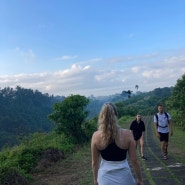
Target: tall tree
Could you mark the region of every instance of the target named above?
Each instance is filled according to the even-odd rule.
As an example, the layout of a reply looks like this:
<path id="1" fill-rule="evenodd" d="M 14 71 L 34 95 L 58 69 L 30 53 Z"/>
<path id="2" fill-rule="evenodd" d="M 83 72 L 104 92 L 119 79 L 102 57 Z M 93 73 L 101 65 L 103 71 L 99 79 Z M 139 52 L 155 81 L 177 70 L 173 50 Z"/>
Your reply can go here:
<path id="1" fill-rule="evenodd" d="M 78 95 L 71 95 L 63 100 L 61 103 L 58 103 L 54 104 L 53 109 L 54 109 L 53 113 L 48 116 L 50 120 L 56 123 L 58 127 L 57 126 L 57 131 L 64 134 L 75 142 L 79 142 L 78 143 L 82 142 L 85 138 L 85 134 L 83 133 L 82 124 L 84 122 L 88 115 L 88 111 L 85 111 L 85 107 L 86 107 L 89 101 L 86 97 Z"/>
<path id="2" fill-rule="evenodd" d="M 185 74 L 181 76 L 183 77 L 179 79 L 178 79 L 176 84 L 174 88 L 173 89 L 172 95 L 166 102 L 167 105 L 171 110 L 173 114 L 173 120 L 175 120 L 175 122 L 185 130 Z"/>
<path id="3" fill-rule="evenodd" d="M 135 85 L 135 88 L 138 92 L 139 86 L 139 85 Z"/>

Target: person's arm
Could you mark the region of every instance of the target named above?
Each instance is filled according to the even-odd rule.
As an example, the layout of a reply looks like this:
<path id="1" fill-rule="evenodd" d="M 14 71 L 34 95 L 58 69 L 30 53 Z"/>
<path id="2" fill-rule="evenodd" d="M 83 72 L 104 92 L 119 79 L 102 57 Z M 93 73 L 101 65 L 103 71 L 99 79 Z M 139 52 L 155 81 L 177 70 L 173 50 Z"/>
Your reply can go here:
<path id="1" fill-rule="evenodd" d="M 133 130 L 130 130 L 131 133 L 134 139 L 134 137 Z"/>
<path id="2" fill-rule="evenodd" d="M 157 123 L 154 122 L 155 131 L 156 133 L 156 135 L 159 139 L 160 136 L 158 132 L 158 128 Z"/>
<path id="3" fill-rule="evenodd" d="M 130 125 L 130 129 L 129 127 L 131 133 L 132 133 L 133 138 L 134 138 L 133 125 L 134 120 Z"/>
<path id="4" fill-rule="evenodd" d="M 145 124 L 142 120 L 143 126 L 142 131 L 142 135 L 141 137 L 144 141 L 144 136 L 145 128 Z"/>
<path id="5" fill-rule="evenodd" d="M 171 137 L 173 134 L 172 124 L 172 120 L 171 119 L 169 120 L 168 121 L 170 132 Z"/>
<path id="6" fill-rule="evenodd" d="M 160 136 L 158 132 L 158 125 L 156 117 L 154 115 L 154 124 L 156 135 L 159 139 Z"/>
<path id="7" fill-rule="evenodd" d="M 97 148 L 96 145 L 96 133 L 94 133 L 92 137 L 91 144 L 91 148 L 92 164 L 92 168 L 94 180 L 94 185 L 98 185 L 97 179 L 98 175 L 99 163 L 100 161 L 99 156 L 100 158 L 100 153 Z"/>
<path id="8" fill-rule="evenodd" d="M 131 161 L 133 167 L 135 171 L 137 178 L 137 185 L 141 185 L 143 184 L 142 179 L 141 171 L 138 160 L 135 147 L 135 143 L 133 137 L 131 136 L 131 132 L 129 136 L 128 135 L 129 139 L 129 150 L 128 148 L 129 157 Z"/>

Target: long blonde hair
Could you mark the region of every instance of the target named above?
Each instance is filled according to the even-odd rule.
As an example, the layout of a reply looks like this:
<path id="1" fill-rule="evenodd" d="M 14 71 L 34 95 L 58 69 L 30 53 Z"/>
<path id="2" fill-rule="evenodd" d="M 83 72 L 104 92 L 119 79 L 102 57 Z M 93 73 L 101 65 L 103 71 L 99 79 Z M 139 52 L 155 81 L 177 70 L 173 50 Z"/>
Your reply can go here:
<path id="1" fill-rule="evenodd" d="M 114 141 L 116 137 L 118 128 L 121 127 L 118 124 L 118 113 L 116 108 L 114 104 L 110 103 L 105 103 L 102 108 L 99 115 L 98 124 L 99 125 L 98 130 L 101 131 L 102 141 L 103 145 L 106 146 L 110 143 Z"/>

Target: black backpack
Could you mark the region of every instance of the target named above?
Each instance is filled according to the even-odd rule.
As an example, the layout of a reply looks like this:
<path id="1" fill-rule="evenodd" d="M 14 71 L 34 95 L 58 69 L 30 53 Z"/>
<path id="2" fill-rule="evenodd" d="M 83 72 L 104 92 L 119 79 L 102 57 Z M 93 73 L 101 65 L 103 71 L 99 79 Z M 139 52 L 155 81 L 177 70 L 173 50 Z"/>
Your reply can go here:
<path id="1" fill-rule="evenodd" d="M 156 113 L 155 116 L 157 120 L 157 126 L 160 127 L 165 128 L 169 126 L 167 124 L 165 127 L 161 126 L 158 125 L 158 115 Z M 168 117 L 169 117 L 167 113 L 168 112 L 164 112 L 165 115 L 169 123 Z"/>

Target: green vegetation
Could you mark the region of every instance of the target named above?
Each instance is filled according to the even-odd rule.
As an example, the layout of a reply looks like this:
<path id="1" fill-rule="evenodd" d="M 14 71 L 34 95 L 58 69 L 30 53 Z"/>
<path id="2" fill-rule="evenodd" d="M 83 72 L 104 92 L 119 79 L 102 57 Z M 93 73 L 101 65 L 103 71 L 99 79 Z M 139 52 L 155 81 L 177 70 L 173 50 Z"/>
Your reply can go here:
<path id="1" fill-rule="evenodd" d="M 184 74 L 181 79 L 178 79 L 176 84 L 173 90 L 172 96 L 169 97 L 166 102 L 165 101 L 167 107 L 169 107 L 169 109 L 173 117 L 173 119 L 177 125 L 181 127 L 184 131 L 185 129 L 185 96 L 185 74 Z"/>
<path id="2" fill-rule="evenodd" d="M 54 105 L 54 112 L 48 117 L 58 125 L 53 132 L 49 133 L 35 133 L 29 137 L 25 137 L 21 144 L 12 148 L 4 148 L 0 154 L 0 181 L 4 184 L 9 182 L 9 174 L 11 174 L 11 180 L 13 175 L 16 169 L 16 176 L 13 177 L 15 182 L 17 181 L 17 174 L 19 177 L 19 179 L 23 179 L 19 183 L 20 185 L 22 181 L 26 181 L 30 177 L 30 173 L 34 170 L 37 165 L 39 161 L 43 156 L 45 151 L 49 150 L 54 151 L 53 156 L 57 151 L 59 158 L 56 160 L 59 160 L 64 157 L 66 153 L 75 151 L 75 144 L 84 142 L 89 140 L 96 127 L 93 127 L 94 122 L 92 119 L 89 123 L 85 121 L 88 114 L 84 109 L 88 102 L 88 99 L 83 96 L 77 95 L 71 95 L 63 101 Z M 61 152 L 63 154 L 60 156 Z"/>
<path id="3" fill-rule="evenodd" d="M 6 184 L 25 184 L 32 177 L 31 174 L 39 169 L 37 168 L 38 164 L 46 154 L 46 151 L 52 152 L 52 156 L 59 156 L 49 162 L 55 162 L 66 157 L 66 154 L 75 152 L 79 148 L 86 143 L 89 143 L 93 132 L 97 129 L 97 116 L 90 118 L 88 114 L 94 115 L 95 112 L 92 113 L 88 103 L 91 103 L 93 111 L 99 111 L 102 105 L 102 100 L 101 103 L 96 100 L 89 99 L 83 96 L 77 95 L 72 95 L 64 99 L 60 98 L 51 97 L 46 94 L 44 96 L 42 93 L 17 87 L 16 90 L 9 88 L 7 88 L 0 90 L 0 111 L 0 119 L 1 135 L 0 146 L 4 143 L 6 143 L 0 153 L 0 183 Z M 144 116 L 153 115 L 157 110 L 157 104 L 162 103 L 166 105 L 166 109 L 171 114 L 175 125 L 174 130 L 174 135 L 171 140 L 175 155 L 180 158 L 185 151 L 184 135 L 185 121 L 184 117 L 185 111 L 185 74 L 182 78 L 178 80 L 174 88 L 158 88 L 150 92 L 146 93 L 137 92 L 137 93 L 126 98 L 121 94 L 115 97 L 111 97 L 111 101 L 115 103 L 118 109 L 120 123 L 123 128 L 128 128 L 128 125 L 132 120 L 138 111 Z M 85 184 L 87 180 L 83 180 L 80 184 Z M 11 140 L 12 143 L 8 143 L 7 139 Z M 12 142 L 12 137 L 13 139 L 16 142 Z M 50 120 L 55 123 L 53 125 Z M 80 160 L 80 156 L 76 156 Z"/>
<path id="4" fill-rule="evenodd" d="M 56 97 L 50 96 L 47 94 L 43 94 L 38 91 L 34 91 L 30 89 L 25 89 L 18 86 L 17 85 L 16 89 L 8 88 L 0 89 L 0 129 L 1 127 L 0 133 L 1 137 L 0 138 L 0 149 L 5 145 L 10 147 L 14 145 L 19 144 L 19 142 L 23 137 L 27 136 L 31 133 L 38 132 L 49 132 L 53 130 L 54 126 L 51 122 L 46 116 L 51 113 L 53 104 L 62 99 L 62 96 L 60 99 Z"/>
<path id="5" fill-rule="evenodd" d="M 183 162 L 181 163 L 185 164 L 185 134 L 183 129 L 182 131 L 182 128 L 176 125 L 174 125 L 173 128 L 173 135 L 174 136 L 170 137 L 169 147 L 169 151 L 175 156 L 173 157 L 176 157 L 178 161 Z"/>
<path id="6" fill-rule="evenodd" d="M 89 101 L 86 97 L 78 95 L 71 95 L 63 100 L 61 103 L 56 103 L 53 107 L 54 111 L 53 113 L 49 115 L 50 120 L 51 120 L 57 124 L 56 132 L 57 131 L 58 133 L 62 133 L 64 134 L 74 142 L 76 143 L 80 143 L 84 142 L 86 138 L 85 135 L 85 134 L 82 128 L 82 124 L 83 124 L 88 115 L 88 111 L 85 111 L 84 109 L 87 105 Z"/>
<path id="7" fill-rule="evenodd" d="M 8 183 L 9 177 L 13 175 L 16 169 L 16 176 L 11 177 L 16 181 L 17 175 L 18 173 L 19 175 L 20 182 L 24 181 L 23 180 L 31 178 L 31 177 L 30 173 L 33 171 L 36 166 L 38 161 L 43 157 L 44 153 L 44 151 L 49 150 L 61 151 L 65 154 L 74 151 L 75 147 L 75 145 L 70 142 L 64 135 L 60 135 L 53 132 L 52 133 L 46 134 L 41 134 L 37 133 L 33 134 L 30 138 L 23 141 L 19 146 L 15 146 L 12 148 L 4 148 L 0 153 L 0 175 L 1 183 L 5 184 Z M 21 175 L 22 178 L 20 178 Z M 65 156 L 60 156 L 63 157 Z"/>

